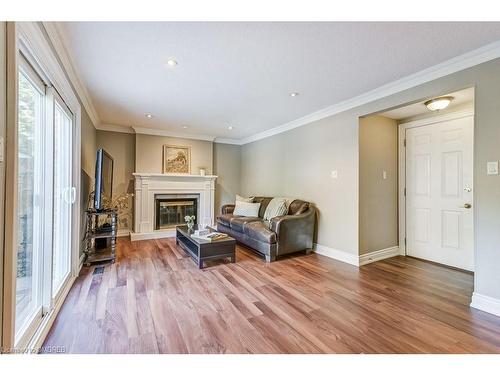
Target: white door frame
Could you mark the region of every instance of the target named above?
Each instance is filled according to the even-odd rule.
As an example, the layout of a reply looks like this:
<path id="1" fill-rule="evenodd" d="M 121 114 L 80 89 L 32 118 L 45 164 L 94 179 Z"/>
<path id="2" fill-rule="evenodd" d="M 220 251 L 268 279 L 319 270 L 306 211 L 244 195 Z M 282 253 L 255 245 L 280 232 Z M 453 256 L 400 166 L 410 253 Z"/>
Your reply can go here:
<path id="1" fill-rule="evenodd" d="M 399 216 L 398 221 L 399 243 L 400 255 L 406 256 L 406 196 L 405 192 L 406 188 L 406 144 L 405 133 L 407 129 L 429 125 L 446 121 L 467 117 L 474 116 L 474 109 L 467 109 L 445 114 L 433 116 L 429 118 L 402 123 L 398 125 L 398 210 Z M 473 237 L 475 240 L 475 207 L 474 203 L 472 208 L 473 222 Z M 474 140 L 472 140 L 473 148 L 474 146 Z"/>

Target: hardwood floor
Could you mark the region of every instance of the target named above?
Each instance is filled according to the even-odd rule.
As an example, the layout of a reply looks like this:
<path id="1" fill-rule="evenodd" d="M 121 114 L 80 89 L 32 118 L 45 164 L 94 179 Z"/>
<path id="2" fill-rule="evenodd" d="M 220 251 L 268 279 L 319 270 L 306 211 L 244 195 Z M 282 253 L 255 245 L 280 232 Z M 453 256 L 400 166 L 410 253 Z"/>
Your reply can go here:
<path id="1" fill-rule="evenodd" d="M 293 256 L 268 264 L 243 247 L 237 247 L 237 263 L 231 264 L 217 261 L 201 271 L 172 239 L 132 242 L 121 239 L 118 243 L 118 260 L 116 264 L 106 266 L 102 274 L 93 274 L 94 268 L 84 268 L 69 294 L 44 344 L 62 346 L 70 353 L 480 353 L 500 352 L 500 318 L 468 307 L 474 278 L 470 274 L 411 258 L 397 257 L 357 268 L 317 254 Z"/>

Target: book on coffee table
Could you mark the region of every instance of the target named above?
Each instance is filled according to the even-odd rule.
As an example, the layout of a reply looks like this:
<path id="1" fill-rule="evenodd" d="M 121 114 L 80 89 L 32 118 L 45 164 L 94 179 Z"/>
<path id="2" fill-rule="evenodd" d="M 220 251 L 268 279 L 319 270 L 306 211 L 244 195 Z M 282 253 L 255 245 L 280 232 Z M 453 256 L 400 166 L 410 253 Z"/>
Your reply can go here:
<path id="1" fill-rule="evenodd" d="M 208 233 L 210 234 L 199 236 L 201 235 L 192 234 L 191 237 L 209 241 L 216 241 L 221 239 L 228 238 L 228 235 L 223 233 L 215 232 L 211 232 L 213 233 Z"/>

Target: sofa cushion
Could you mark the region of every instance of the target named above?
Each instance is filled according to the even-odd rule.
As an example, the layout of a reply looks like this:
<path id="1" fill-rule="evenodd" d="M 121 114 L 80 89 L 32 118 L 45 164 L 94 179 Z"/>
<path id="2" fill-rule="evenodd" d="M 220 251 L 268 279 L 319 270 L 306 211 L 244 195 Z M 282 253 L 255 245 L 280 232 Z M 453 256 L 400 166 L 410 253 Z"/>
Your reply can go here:
<path id="1" fill-rule="evenodd" d="M 237 216 L 256 217 L 258 217 L 259 213 L 260 203 L 251 203 L 239 201 L 236 201 L 235 206 L 235 210 L 234 208 L 233 214 Z"/>
<path id="2" fill-rule="evenodd" d="M 257 221 L 261 221 L 261 219 L 257 217 L 236 216 L 235 216 L 231 219 L 230 224 L 230 228 L 236 231 L 238 231 L 243 233 L 245 229 L 243 229 L 245 224 Z"/>
<path id="3" fill-rule="evenodd" d="M 264 216 L 265 211 L 268 205 L 272 199 L 272 197 L 255 197 L 254 200 L 254 202 L 256 202 L 260 203 L 259 216 L 261 218 L 265 217 Z"/>
<path id="4" fill-rule="evenodd" d="M 286 215 L 288 211 L 288 207 L 286 203 L 286 199 L 284 198 L 273 198 L 268 205 L 264 214 L 263 220 L 268 221 L 272 218 L 279 216 Z"/>
<path id="5" fill-rule="evenodd" d="M 229 227 L 230 227 L 231 219 L 235 217 L 234 216 L 233 214 L 223 214 L 217 217 L 217 222 Z"/>
<path id="6" fill-rule="evenodd" d="M 305 201 L 297 199 L 290 204 L 288 212 L 289 215 L 298 215 L 303 213 L 307 211 L 309 207 L 309 203 Z"/>
<path id="7" fill-rule="evenodd" d="M 248 236 L 256 240 L 267 243 L 276 243 L 276 233 L 270 231 L 267 225 L 262 221 L 256 221 L 250 222 L 245 224 L 243 228 L 244 228 L 244 233 Z"/>

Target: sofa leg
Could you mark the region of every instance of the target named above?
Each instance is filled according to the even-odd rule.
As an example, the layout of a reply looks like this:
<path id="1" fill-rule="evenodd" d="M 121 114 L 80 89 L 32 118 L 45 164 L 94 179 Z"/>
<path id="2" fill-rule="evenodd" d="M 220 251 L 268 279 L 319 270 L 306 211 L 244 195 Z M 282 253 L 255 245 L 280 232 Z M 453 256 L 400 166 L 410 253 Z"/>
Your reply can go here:
<path id="1" fill-rule="evenodd" d="M 271 262 L 275 261 L 276 260 L 276 256 L 274 255 L 265 255 L 266 262 L 270 263 Z"/>

